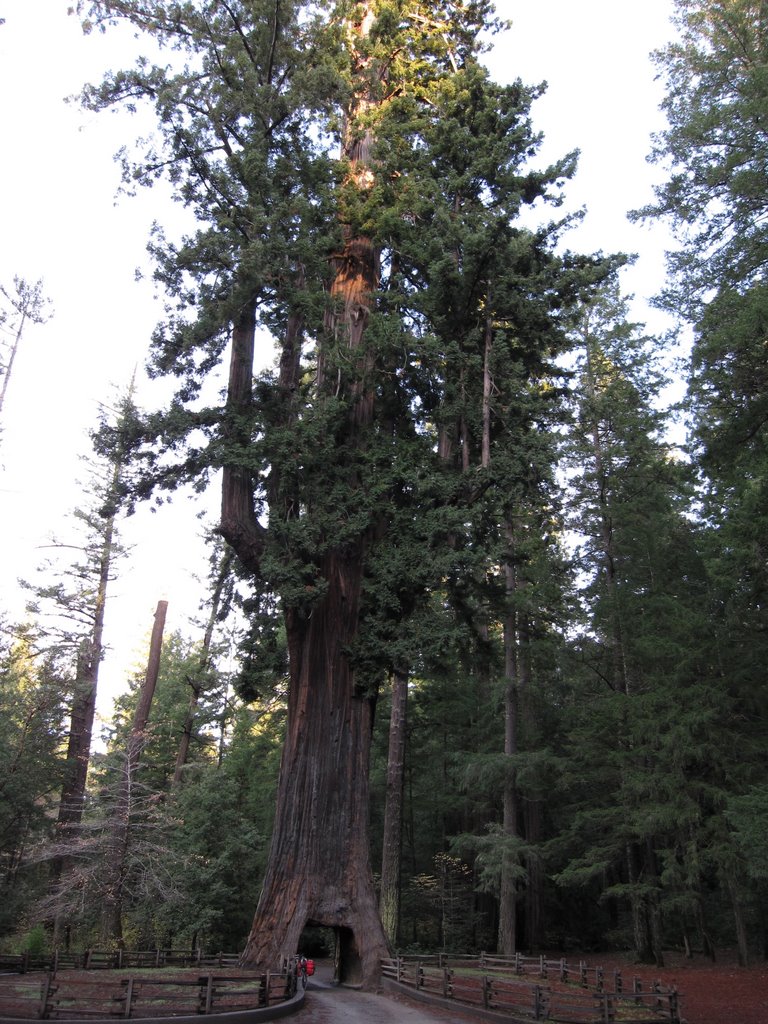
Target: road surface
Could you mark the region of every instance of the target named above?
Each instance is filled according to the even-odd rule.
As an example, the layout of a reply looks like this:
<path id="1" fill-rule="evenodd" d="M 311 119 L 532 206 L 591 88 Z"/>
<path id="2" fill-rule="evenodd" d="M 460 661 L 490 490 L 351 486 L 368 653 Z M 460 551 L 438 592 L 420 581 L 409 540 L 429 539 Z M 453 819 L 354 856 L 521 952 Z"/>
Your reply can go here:
<path id="1" fill-rule="evenodd" d="M 306 994 L 304 1007 L 287 1019 L 298 1024 L 468 1024 L 480 1018 L 471 1014 L 421 1004 L 392 994 L 376 994 L 330 985 L 330 970 L 323 965 L 319 965 L 317 973 L 310 979 Z"/>

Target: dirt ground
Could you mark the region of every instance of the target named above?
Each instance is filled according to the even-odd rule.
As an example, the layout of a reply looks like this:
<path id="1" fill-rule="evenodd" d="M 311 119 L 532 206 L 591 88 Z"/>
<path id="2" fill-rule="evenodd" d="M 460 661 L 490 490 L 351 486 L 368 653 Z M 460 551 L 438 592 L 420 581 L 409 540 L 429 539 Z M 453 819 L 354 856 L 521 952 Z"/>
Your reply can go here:
<path id="1" fill-rule="evenodd" d="M 657 979 L 665 986 L 675 986 L 680 994 L 681 1012 L 688 1024 L 768 1024 L 768 963 L 762 961 L 746 968 L 739 967 L 734 954 L 720 953 L 715 963 L 701 956 L 688 959 L 681 954 L 667 953 L 663 969 L 633 963 L 630 957 L 601 955 L 569 956 L 569 962 L 576 962 L 582 958 L 591 965 L 602 965 L 607 972 L 619 969 L 626 981 L 637 975 L 650 981 Z"/>
<path id="2" fill-rule="evenodd" d="M 568 962 L 576 964 L 582 959 L 591 966 L 602 966 L 606 973 L 619 969 L 627 985 L 636 974 L 647 984 L 657 979 L 665 986 L 675 986 L 680 993 L 682 1014 L 687 1024 L 768 1024 L 768 963 L 763 962 L 747 968 L 738 967 L 734 956 L 722 953 L 715 964 L 702 957 L 689 958 L 669 952 L 664 969 L 634 964 L 630 956 L 610 955 L 569 955 Z M 402 997 L 379 997 L 342 989 L 329 989 L 327 971 L 321 968 L 319 975 L 308 991 L 306 1007 L 297 1016 L 297 1024 L 454 1024 L 466 1024 L 474 1016 L 469 1012 L 454 1012 L 437 1008 Z"/>
<path id="3" fill-rule="evenodd" d="M 661 969 L 634 964 L 629 956 L 591 955 L 569 955 L 568 959 L 573 965 L 583 960 L 591 966 L 602 966 L 606 973 L 620 969 L 627 986 L 635 974 L 643 979 L 644 985 L 657 979 L 665 986 L 674 985 L 680 993 L 682 1015 L 688 1024 L 768 1024 L 768 963 L 761 962 L 747 968 L 740 968 L 732 955 L 722 953 L 714 964 L 700 956 L 689 960 L 678 954 L 667 954 L 665 968 Z M 478 1018 L 469 1011 L 435 1008 L 403 996 L 377 995 L 330 987 L 330 967 L 318 964 L 318 975 L 310 981 L 305 1007 L 289 1019 L 299 1024 L 467 1024 Z M 0 978 L 0 990 L 5 982 L 12 982 L 14 978 Z"/>

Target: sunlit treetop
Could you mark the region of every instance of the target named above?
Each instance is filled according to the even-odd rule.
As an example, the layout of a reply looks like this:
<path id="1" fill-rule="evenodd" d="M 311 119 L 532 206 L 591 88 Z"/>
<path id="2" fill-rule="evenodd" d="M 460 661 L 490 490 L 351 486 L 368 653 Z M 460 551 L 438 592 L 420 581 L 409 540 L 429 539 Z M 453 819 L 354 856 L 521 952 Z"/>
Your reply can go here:
<path id="1" fill-rule="evenodd" d="M 677 284 L 671 302 L 693 309 L 703 294 L 725 282 L 742 289 L 764 272 L 768 263 L 768 193 L 765 170 L 768 153 L 768 6 L 759 0 L 676 0 L 676 19 L 679 37 L 655 54 L 655 61 L 667 89 L 663 107 L 669 126 L 656 136 L 652 159 L 668 169 L 668 178 L 656 191 L 656 201 L 635 216 L 662 216 L 669 219 L 683 246 L 670 259 Z"/>

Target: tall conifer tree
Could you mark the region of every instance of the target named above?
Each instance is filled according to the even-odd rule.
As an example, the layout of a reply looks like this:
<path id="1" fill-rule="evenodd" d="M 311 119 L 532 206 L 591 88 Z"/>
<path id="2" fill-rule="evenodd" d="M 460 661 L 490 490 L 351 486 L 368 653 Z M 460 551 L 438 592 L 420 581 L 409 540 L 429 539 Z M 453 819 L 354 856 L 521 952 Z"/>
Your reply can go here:
<path id="1" fill-rule="evenodd" d="M 479 62 L 481 32 L 495 26 L 491 4 L 372 0 L 341 6 L 202 0 L 181 6 L 156 0 L 81 2 L 94 22 L 128 21 L 184 55 L 181 70 L 140 61 L 134 70 L 111 75 L 83 96 L 94 109 L 144 99 L 156 108 L 164 149 L 126 167 L 128 176 L 146 183 L 167 168 L 184 202 L 196 212 L 201 229 L 178 246 L 156 239 L 157 276 L 178 301 L 178 314 L 156 332 L 154 368 L 181 378 L 177 401 L 134 435 L 146 469 L 144 492 L 223 467 L 222 529 L 262 593 L 278 598 L 286 627 L 290 677 L 288 721 L 271 852 L 262 894 L 244 959 L 269 965 L 295 951 L 303 926 L 317 923 L 337 930 L 339 979 L 373 984 L 386 943 L 374 895 L 367 840 L 370 731 L 378 681 L 393 658 L 376 642 L 372 601 L 387 545 L 419 541 L 397 578 L 401 617 L 411 614 L 410 590 L 443 577 L 445 566 L 433 553 L 455 551 L 453 574 L 459 572 L 468 511 L 497 482 L 472 451 L 480 442 L 483 337 L 489 317 L 500 322 L 523 367 L 534 368 L 561 335 L 556 321 L 597 271 L 593 261 L 553 257 L 555 227 L 529 232 L 514 224 L 522 206 L 556 195 L 573 159 L 537 173 L 526 168 L 538 144 L 528 116 L 535 89 L 493 86 Z M 205 374 L 220 361 L 229 342 L 229 382 L 225 406 L 207 409 L 197 401 Z M 252 378 L 257 327 L 267 328 L 278 341 L 277 369 Z M 184 458 L 171 464 L 141 439 L 160 436 Z M 421 523 L 396 536 L 398 522 Z"/>

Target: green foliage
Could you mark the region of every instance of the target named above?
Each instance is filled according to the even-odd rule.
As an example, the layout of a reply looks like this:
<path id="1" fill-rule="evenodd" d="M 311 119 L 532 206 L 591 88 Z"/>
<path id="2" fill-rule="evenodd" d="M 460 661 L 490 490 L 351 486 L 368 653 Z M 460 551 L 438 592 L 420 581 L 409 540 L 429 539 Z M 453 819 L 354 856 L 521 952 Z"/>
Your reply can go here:
<path id="1" fill-rule="evenodd" d="M 33 956 L 41 956 L 46 952 L 47 944 L 47 939 L 43 925 L 36 925 L 29 931 L 24 940 L 22 946 L 23 950 Z"/>
<path id="2" fill-rule="evenodd" d="M 734 840 L 749 877 L 757 881 L 765 882 L 768 878 L 768 855 L 764 839 L 768 822 L 768 787 L 762 783 L 752 786 L 743 794 L 731 797 L 728 801 L 726 816 L 734 834 Z"/>
<path id="3" fill-rule="evenodd" d="M 766 871 L 756 840 L 764 813 L 760 758 L 765 749 L 764 352 L 762 125 L 765 103 L 763 6 L 745 1 L 677 0 L 682 38 L 657 57 L 668 84 L 669 129 L 657 139 L 656 157 L 671 160 L 671 177 L 645 215 L 668 215 L 694 242 L 673 260 L 676 306 L 698 314 L 690 403 L 696 464 L 689 468 L 666 441 L 654 342 L 631 322 L 613 273 L 625 258 L 579 257 L 559 245 L 570 221 L 521 217 L 558 206 L 576 156 L 539 168 L 531 110 L 540 88 L 492 83 L 479 61 L 482 31 L 497 28 L 490 5 L 383 0 L 351 9 L 346 5 L 80 0 L 89 28 L 125 22 L 155 43 L 131 70 L 114 72 L 82 94 L 90 110 L 145 104 L 156 114 L 158 134 L 149 149 L 121 154 L 125 187 L 150 185 L 164 174 L 197 226 L 179 241 L 154 233 L 155 277 L 169 298 L 168 315 L 153 337 L 152 373 L 176 377 L 177 393 L 169 407 L 101 432 L 105 450 L 130 450 L 136 473 L 128 488 L 131 501 L 188 481 L 201 488 L 219 469 L 243 484 L 245 514 L 228 533 L 243 553 L 248 633 L 241 645 L 236 705 L 200 650 L 178 635 L 168 640 L 140 781 L 154 800 L 167 898 L 160 909 L 138 890 L 126 917 L 133 934 L 240 945 L 264 870 L 285 696 L 296 682 L 296 645 L 335 589 L 338 565 L 355 566 L 362 599 L 342 622 L 357 695 L 373 699 L 393 668 L 410 672 L 402 938 L 416 945 L 467 947 L 487 938 L 508 864 L 527 940 L 631 938 L 640 954 L 683 929 L 707 933 L 706 915 L 721 925 L 728 902 L 755 906 Z M 180 788 L 169 785 L 191 680 L 202 683 L 196 742 Z M 379 843 L 387 738 L 379 724 L 374 738 L 372 831 Z M 230 346 L 245 351 L 226 400 L 210 396 L 208 384 Z M 259 330 L 276 342 L 275 366 L 251 373 L 250 341 Z M 351 310 L 344 288 L 356 274 L 370 292 Z M 135 697 L 127 694 L 118 707 L 117 738 Z"/>
<path id="4" fill-rule="evenodd" d="M 178 631 L 164 637 L 157 685 L 140 767 L 141 780 L 151 791 L 164 791 L 169 787 L 193 687 L 199 692 L 199 700 L 196 705 L 193 738 L 190 751 L 191 762 L 216 760 L 222 717 L 225 712 L 226 682 L 210 664 L 202 664 L 201 644 L 191 642 Z M 130 689 L 116 700 L 114 721 L 110 734 L 111 749 L 121 750 L 125 747 L 144 674 L 139 672 L 130 683 Z"/>
<path id="5" fill-rule="evenodd" d="M 69 681 L 61 675 L 54 661 L 35 654 L 34 635 L 21 630 L 16 631 L 3 622 L 0 652 L 0 894 L 0 936 L 14 933 L 26 915 L 29 904 L 45 881 L 36 865 L 28 860 L 27 853 L 52 834 L 53 817 L 64 768 L 61 747 L 64 730 L 65 698 Z"/>
<path id="6" fill-rule="evenodd" d="M 667 182 L 658 188 L 656 203 L 640 212 L 641 216 L 664 216 L 678 229 L 683 246 L 669 258 L 677 283 L 669 297 L 678 309 L 695 310 L 711 290 L 723 284 L 742 291 L 765 274 L 767 254 L 765 228 L 766 193 L 764 167 L 766 145 L 765 120 L 768 103 L 768 78 L 765 71 L 768 42 L 768 22 L 764 5 L 756 0 L 676 0 L 676 19 L 681 37 L 656 53 L 656 62 L 668 90 L 663 105 L 670 126 L 657 135 L 653 158 L 666 164 L 671 172 Z"/>
<path id="7" fill-rule="evenodd" d="M 207 949 L 237 950 L 243 947 L 263 878 L 271 826 L 280 750 L 282 714 L 278 711 L 259 713 L 243 708 L 238 712 L 220 764 L 192 766 L 185 776 L 185 785 L 172 801 L 174 824 L 170 864 L 179 898 L 155 909 L 153 926 L 156 937 L 174 935 L 174 942 L 197 943 Z"/>
<path id="8" fill-rule="evenodd" d="M 724 891 L 736 917 L 741 959 L 747 958 L 744 917 L 761 896 L 755 880 L 762 876 L 738 809 L 758 798 L 759 764 L 766 741 L 764 716 L 757 710 L 764 698 L 764 677 L 757 667 L 764 656 L 765 559 L 763 550 L 766 381 L 764 371 L 766 246 L 765 229 L 765 116 L 768 108 L 765 5 L 747 0 L 677 0 L 680 39 L 656 55 L 666 81 L 669 128 L 657 138 L 655 158 L 670 161 L 670 177 L 644 215 L 669 217 L 686 245 L 671 259 L 675 278 L 670 296 L 691 319 L 694 329 L 687 407 L 690 420 L 692 453 L 700 483 L 695 512 L 701 524 L 698 541 L 705 582 L 701 600 L 707 615 L 706 626 L 695 631 L 699 647 L 688 655 L 689 695 L 696 698 L 697 713 L 685 708 L 694 754 L 684 759 L 687 773 L 694 763 L 694 806 L 701 810 L 681 847 L 694 857 L 702 887 L 714 887 L 731 878 Z M 723 810 L 732 804 L 735 826 L 723 829 Z M 667 856 L 668 870 L 676 860 Z"/>

